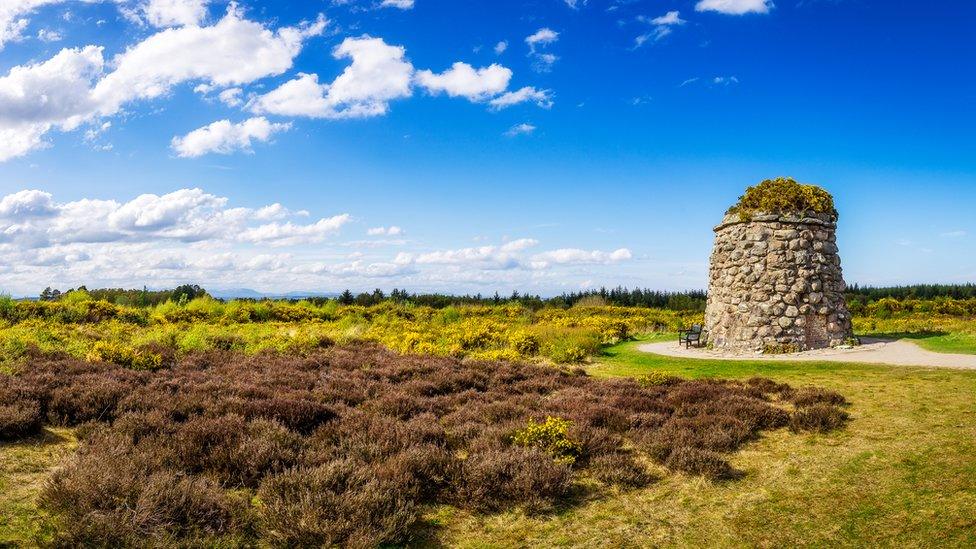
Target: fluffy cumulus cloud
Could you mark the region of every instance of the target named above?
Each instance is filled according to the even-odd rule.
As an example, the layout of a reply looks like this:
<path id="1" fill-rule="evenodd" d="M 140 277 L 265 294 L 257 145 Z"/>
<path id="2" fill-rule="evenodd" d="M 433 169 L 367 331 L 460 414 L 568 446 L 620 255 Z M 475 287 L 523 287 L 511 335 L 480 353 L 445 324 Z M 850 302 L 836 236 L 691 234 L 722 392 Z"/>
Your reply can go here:
<path id="1" fill-rule="evenodd" d="M 536 254 L 531 260 L 531 264 L 536 268 L 545 268 L 553 264 L 566 265 L 610 264 L 632 259 L 632 254 L 629 249 L 621 248 L 611 252 L 607 252 L 595 250 L 591 251 L 574 248 L 564 248 Z"/>
<path id="2" fill-rule="evenodd" d="M 168 93 L 178 84 L 197 81 L 210 88 L 225 88 L 249 83 L 288 71 L 306 39 L 323 33 L 327 21 L 321 16 L 314 22 L 272 31 L 261 24 L 245 19 L 235 4 L 231 4 L 223 18 L 212 26 L 202 27 L 192 25 L 160 31 L 106 61 L 101 47 L 66 48 L 47 61 L 13 67 L 6 76 L 0 76 L 0 161 L 20 156 L 46 145 L 44 138 L 51 130 L 71 131 L 86 123 L 117 114 L 124 106 L 134 101 L 158 98 Z"/>
<path id="3" fill-rule="evenodd" d="M 38 9 L 46 5 L 59 4 L 65 0 L 1 0 L 0 5 L 0 51 L 7 43 L 20 40 L 30 21 L 29 16 Z"/>
<path id="4" fill-rule="evenodd" d="M 144 0 L 134 7 L 128 6 L 123 4 L 120 8 L 125 17 L 140 24 L 148 24 L 152 26 L 162 28 L 176 26 L 199 25 L 207 18 L 209 0 Z"/>
<path id="5" fill-rule="evenodd" d="M 281 223 L 275 222 L 248 229 L 239 234 L 237 238 L 240 242 L 265 243 L 274 246 L 287 246 L 321 242 L 331 235 L 335 234 L 339 229 L 350 221 L 352 217 L 347 214 L 343 214 L 328 218 L 324 218 L 315 223 L 302 225 L 289 222 Z"/>
<path id="6" fill-rule="evenodd" d="M 419 84 L 431 93 L 445 93 L 451 97 L 463 97 L 473 101 L 484 101 L 507 90 L 512 74 L 512 70 L 497 64 L 492 64 L 487 67 L 476 69 L 466 63 L 456 61 L 451 68 L 441 73 L 436 74 L 429 70 L 418 71 L 415 78 Z"/>
<path id="7" fill-rule="evenodd" d="M 312 73 L 298 73 L 262 95 L 247 91 L 250 85 L 261 86 L 261 80 L 286 74 L 308 39 L 322 34 L 329 23 L 324 16 L 296 25 L 276 28 L 248 19 L 236 2 L 230 2 L 222 16 L 211 20 L 210 0 L 104 0 L 116 2 L 129 20 L 160 29 L 110 57 L 101 46 L 67 47 L 49 59 L 16 66 L 0 77 L 0 163 L 49 146 L 52 131 L 70 132 L 86 125 L 85 140 L 92 143 L 111 118 L 136 106 L 172 94 L 178 86 L 190 84 L 210 102 L 241 109 L 257 116 L 236 124 L 224 119 L 172 139 L 172 148 L 183 157 L 251 150 L 252 143 L 265 141 L 288 126 L 260 115 L 330 119 L 365 118 L 386 115 L 394 101 L 413 96 L 415 90 L 487 104 L 495 111 L 523 103 L 550 108 L 553 92 L 527 85 L 511 91 L 512 70 L 496 63 L 477 68 L 460 60 L 441 72 L 415 68 L 403 47 L 369 35 L 345 38 L 333 51 L 333 57 L 349 64 L 330 81 Z M 0 5 L 0 42 L 19 38 L 29 14 L 40 7 L 62 0 L 4 0 Z M 558 40 L 558 33 L 544 27 L 526 39 L 536 65 L 547 66 L 555 62 L 556 56 L 539 50 Z M 414 3 L 400 0 L 387 2 L 390 6 L 407 9 Z M 495 49 L 500 54 L 508 44 L 502 41 Z"/>
<path id="8" fill-rule="evenodd" d="M 428 70 L 417 70 L 407 58 L 404 47 L 388 44 L 381 38 L 363 37 L 347 38 L 332 52 L 337 59 L 350 59 L 351 63 L 330 83 L 320 81 L 319 75 L 302 73 L 271 91 L 253 98 L 248 102 L 247 109 L 256 114 L 332 119 L 373 117 L 387 114 L 392 101 L 412 96 L 414 84 L 434 95 L 440 94 L 467 99 L 474 102 L 489 102 L 493 108 L 502 108 L 524 102 L 532 102 L 548 108 L 552 103 L 551 92 L 528 87 L 512 92 L 507 91 L 513 71 L 497 63 L 479 69 L 463 62 L 455 62 L 451 68 L 439 73 Z"/>
<path id="9" fill-rule="evenodd" d="M 37 190 L 23 190 L 3 197 L 0 201 L 0 219 L 25 220 L 52 215 L 57 211 L 53 203 L 52 196 L 48 193 Z"/>
<path id="10" fill-rule="evenodd" d="M 228 87 L 249 83 L 262 78 L 281 74 L 290 69 L 305 40 L 323 32 L 327 21 L 321 16 L 315 22 L 297 27 L 284 27 L 275 31 L 265 28 L 262 24 L 245 19 L 233 3 L 225 16 L 214 25 L 206 27 L 193 26 L 163 30 L 121 53 L 111 62 L 115 69 L 99 81 L 92 91 L 104 113 L 113 113 L 125 103 L 137 99 L 152 99 L 167 93 L 177 84 L 192 81 L 200 81 L 215 87 Z"/>
<path id="11" fill-rule="evenodd" d="M 236 124 L 232 123 L 228 120 L 217 121 L 193 131 L 182 137 L 174 137 L 171 144 L 172 148 L 180 157 L 189 158 L 198 157 L 209 153 L 228 154 L 238 151 L 251 152 L 252 141 L 268 142 L 273 134 L 290 129 L 290 123 L 272 123 L 263 117 L 255 117 Z"/>
<path id="12" fill-rule="evenodd" d="M 387 44 L 383 39 L 365 36 L 357 38 L 347 38 L 334 50 L 333 55 L 338 59 L 350 59 L 352 63 L 330 84 L 320 83 L 316 74 L 301 74 L 269 93 L 256 97 L 248 104 L 251 112 L 293 116 L 304 116 L 316 118 L 358 118 L 382 115 L 388 112 L 390 102 L 396 99 L 408 97 L 412 94 L 411 82 L 414 74 L 413 66 L 405 58 L 404 48 Z"/>
<path id="13" fill-rule="evenodd" d="M 98 243 L 226 241 L 265 242 L 287 240 L 292 243 L 320 241 L 323 235 L 334 233 L 351 218 L 346 214 L 325 218 L 309 224 L 266 222 L 273 219 L 301 216 L 301 212 L 292 212 L 277 203 L 257 209 L 227 207 L 228 199 L 207 193 L 200 189 L 181 189 L 164 195 L 144 194 L 126 202 L 110 200 L 90 199 L 59 203 L 48 193 L 37 190 L 24 190 L 0 198 L 0 234 L 4 235 L 0 242 L 32 248 Z"/>
<path id="14" fill-rule="evenodd" d="M 695 7 L 697 12 L 710 11 L 731 15 L 742 15 L 750 13 L 768 13 L 773 6 L 772 0 L 699 0 Z"/>
<path id="15" fill-rule="evenodd" d="M 279 203 L 258 207 L 234 206 L 229 199 L 197 189 L 182 189 L 163 194 L 145 194 L 123 201 L 88 198 L 64 202 L 41 190 L 23 190 L 0 197 L 0 252 L 6 260 L 0 268 L 4 274 L 2 290 L 30 296 L 49 284 L 63 288 L 81 285 L 138 287 L 144 284 L 167 285 L 193 280 L 214 288 L 250 287 L 297 290 L 385 287 L 406 287 L 456 291 L 532 288 L 544 284 L 559 289 L 581 277 L 593 279 L 606 269 L 616 270 L 633 256 L 626 248 L 609 251 L 569 248 L 545 249 L 537 239 L 520 238 L 483 246 L 445 249 L 427 247 L 421 243 L 373 238 L 363 241 L 342 241 L 343 233 L 356 219 L 345 213 L 314 219 L 304 210 L 294 211 Z M 402 229 L 393 225 L 382 225 L 366 230 L 373 237 L 401 236 Z M 381 242 L 380 248 L 362 244 Z"/>
<path id="16" fill-rule="evenodd" d="M 559 33 L 549 28 L 545 27 L 526 37 L 525 41 L 529 46 L 533 52 L 537 47 L 551 44 L 557 41 L 559 37 Z"/>
<path id="17" fill-rule="evenodd" d="M 13 67 L 6 76 L 0 77 L 0 161 L 19 156 L 43 145 L 43 136 L 54 127 L 64 130 L 74 130 L 98 111 L 99 104 L 90 87 L 90 82 L 102 72 L 104 64 L 101 47 L 89 46 L 84 48 L 65 49 L 46 62 Z"/>
<path id="18" fill-rule="evenodd" d="M 124 202 L 90 198 L 60 203 L 49 193 L 38 190 L 25 190 L 0 197 L 0 250 L 9 266 L 2 289 L 31 293 L 36 285 L 63 282 L 65 286 L 83 284 L 118 284 L 132 286 L 169 280 L 193 279 L 242 283 L 258 271 L 281 280 L 301 264 L 312 262 L 301 257 L 303 251 L 339 237 L 341 230 L 353 219 L 346 213 L 311 221 L 302 221 L 308 212 L 290 210 L 280 204 L 251 208 L 230 206 L 228 199 L 196 189 L 181 189 L 167 194 L 144 194 Z M 286 246 L 292 247 L 283 254 L 279 249 Z"/>
<path id="19" fill-rule="evenodd" d="M 418 254 L 400 253 L 393 262 L 400 265 L 413 265 L 419 268 L 434 266 L 457 273 L 475 270 L 483 272 L 502 271 L 519 271 L 539 274 L 553 269 L 608 265 L 612 265 L 632 259 L 632 254 L 627 248 L 621 248 L 614 251 L 587 250 L 572 248 L 550 250 L 536 253 L 531 253 L 541 245 L 539 241 L 529 238 L 521 238 L 502 244 L 433 251 Z"/>
<path id="20" fill-rule="evenodd" d="M 404 232 L 402 228 L 394 225 L 395 226 L 383 227 L 384 226 L 369 228 L 367 231 L 367 235 L 372 236 L 401 236 Z"/>

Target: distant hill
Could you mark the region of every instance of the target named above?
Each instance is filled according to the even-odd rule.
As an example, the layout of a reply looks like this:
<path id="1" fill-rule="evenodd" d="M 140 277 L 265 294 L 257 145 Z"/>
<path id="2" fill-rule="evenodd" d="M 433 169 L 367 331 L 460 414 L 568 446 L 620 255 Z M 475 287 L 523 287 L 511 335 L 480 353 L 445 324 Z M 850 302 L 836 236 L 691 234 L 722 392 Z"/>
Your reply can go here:
<path id="1" fill-rule="evenodd" d="M 215 298 L 224 299 L 302 299 L 314 297 L 319 297 L 332 298 L 337 297 L 341 294 L 335 292 L 296 291 L 283 293 L 271 293 L 259 292 L 255 290 L 246 288 L 234 288 L 236 289 L 209 290 L 209 294 Z"/>

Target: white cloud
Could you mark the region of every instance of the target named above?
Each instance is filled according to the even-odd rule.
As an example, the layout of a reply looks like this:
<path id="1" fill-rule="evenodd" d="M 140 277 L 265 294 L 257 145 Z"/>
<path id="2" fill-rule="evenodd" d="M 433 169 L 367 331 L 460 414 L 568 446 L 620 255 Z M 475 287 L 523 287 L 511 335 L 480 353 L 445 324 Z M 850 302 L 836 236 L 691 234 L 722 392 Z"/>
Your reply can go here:
<path id="1" fill-rule="evenodd" d="M 229 88 L 222 91 L 218 94 L 218 99 L 224 104 L 230 107 L 235 107 L 239 106 L 244 102 L 241 98 L 243 93 L 243 89 L 234 87 L 236 88 Z"/>
<path id="2" fill-rule="evenodd" d="M 135 9 L 125 8 L 123 12 L 128 18 L 137 20 L 159 28 L 178 26 L 197 26 L 207 18 L 209 0 L 144 0 Z"/>
<path id="3" fill-rule="evenodd" d="M 523 238 L 500 245 L 491 245 L 430 252 L 415 255 L 400 252 L 394 262 L 398 264 L 433 265 L 449 266 L 455 268 L 472 268 L 484 270 L 511 270 L 542 271 L 557 267 L 596 265 L 611 265 L 632 259 L 632 254 L 629 249 L 622 248 L 609 252 L 571 248 L 558 249 L 527 256 L 526 252 L 538 246 L 539 242 L 535 239 Z"/>
<path id="4" fill-rule="evenodd" d="M 552 264 L 565 265 L 610 264 L 632 259 L 632 254 L 629 249 L 621 248 L 611 252 L 597 251 L 590 251 L 574 248 L 563 248 L 534 255 L 531 259 L 534 268 L 545 268 Z"/>
<path id="5" fill-rule="evenodd" d="M 496 55 L 501 55 L 507 50 L 508 46 L 508 41 L 499 41 L 494 47 L 493 49 Z"/>
<path id="6" fill-rule="evenodd" d="M 310 224 L 283 223 L 269 220 L 300 216 L 303 212 L 293 212 L 278 203 L 256 209 L 227 206 L 229 199 L 204 192 L 200 189 L 181 189 L 164 195 L 144 194 L 124 203 L 112 200 L 86 199 L 58 204 L 49 193 L 37 190 L 25 190 L 0 198 L 0 236 L 0 242 L 16 243 L 25 250 L 77 244 L 153 242 L 161 245 L 168 241 L 181 242 L 229 242 L 272 243 L 276 245 L 319 242 L 326 236 L 335 232 L 352 218 L 347 214 L 324 218 Z"/>
<path id="7" fill-rule="evenodd" d="M 334 52 L 336 58 L 352 58 L 352 63 L 331 83 L 321 83 L 318 75 L 302 73 L 269 92 L 251 99 L 246 107 L 253 113 L 333 119 L 379 116 L 388 113 L 390 101 L 411 96 L 414 83 L 433 94 L 444 93 L 452 97 L 462 97 L 475 102 L 490 102 L 493 108 L 501 108 L 525 101 L 532 101 L 546 108 L 552 105 L 551 92 L 530 87 L 506 93 L 512 74 L 511 70 L 498 64 L 476 69 L 467 63 L 457 62 L 449 69 L 441 73 L 425 70 L 415 71 L 413 65 L 407 60 L 404 48 L 387 44 L 383 39 L 365 36 L 357 38 L 346 38 Z"/>
<path id="8" fill-rule="evenodd" d="M 328 99 L 334 111 L 341 117 L 351 117 L 368 116 L 387 113 L 388 103 L 395 99 L 409 97 L 412 93 L 410 87 L 413 67 L 405 58 L 404 47 L 387 45 L 382 39 L 365 36 L 357 39 L 346 38 L 335 51 L 334 56 L 339 59 L 348 58 L 353 62 L 333 82 L 328 91 Z"/>
<path id="9" fill-rule="evenodd" d="M 734 76 L 717 76 L 712 79 L 712 83 L 716 85 L 722 85 L 726 86 L 739 83 L 738 77 Z"/>
<path id="10" fill-rule="evenodd" d="M 0 219 L 25 219 L 50 216 L 56 212 L 51 194 L 37 190 L 24 190 L 3 197 L 0 201 Z"/>
<path id="11" fill-rule="evenodd" d="M 75 129 L 98 109 L 98 102 L 91 92 L 90 83 L 103 69 L 102 49 L 98 47 L 90 46 L 81 49 L 65 49 L 50 59 L 42 63 L 13 67 L 6 76 L 0 77 L 0 161 L 20 156 L 42 146 L 44 135 L 54 127 L 64 130 Z"/>
<path id="12" fill-rule="evenodd" d="M 402 235 L 404 231 L 401 227 L 397 226 L 381 227 L 368 228 L 367 235 L 372 236 L 397 236 Z"/>
<path id="13" fill-rule="evenodd" d="M 42 287 L 115 287 L 168 286 L 193 281 L 211 289 L 249 287 L 271 291 L 374 287 L 378 284 L 422 290 L 467 292 L 476 287 L 485 291 L 539 288 L 543 292 L 572 287 L 579 280 L 595 280 L 607 283 L 623 280 L 615 277 L 625 269 L 620 265 L 632 257 L 628 249 L 606 251 L 571 248 L 539 251 L 539 241 L 524 237 L 481 247 L 416 251 L 390 248 L 401 245 L 376 237 L 354 243 L 341 240 L 341 232 L 353 219 L 348 213 L 319 218 L 313 224 L 296 219 L 308 214 L 276 203 L 254 208 L 236 207 L 229 199 L 196 189 L 182 189 L 166 194 L 144 194 L 127 201 L 88 198 L 60 203 L 51 194 L 36 189 L 0 196 L 0 264 L 4 289 L 22 295 L 36 294 Z M 385 233 L 396 233 L 394 226 L 382 225 Z"/>
<path id="14" fill-rule="evenodd" d="M 680 18 L 679 11 L 674 10 L 668 12 L 664 15 L 656 17 L 650 20 L 650 23 L 654 25 L 680 25 L 685 23 L 686 21 Z"/>
<path id="15" fill-rule="evenodd" d="M 412 66 L 405 58 L 405 51 L 402 47 L 388 45 L 383 39 L 365 36 L 358 38 L 346 38 L 332 53 L 337 59 L 350 58 L 353 62 L 330 84 L 319 84 L 317 75 L 303 73 L 269 93 L 256 98 L 248 105 L 251 112 L 295 116 L 305 116 L 317 118 L 357 118 L 382 115 L 388 112 L 390 100 L 412 96 L 411 83 L 414 71 Z"/>
<path id="16" fill-rule="evenodd" d="M 182 137 L 174 137 L 171 143 L 172 148 L 180 157 L 189 158 L 198 157 L 209 153 L 228 154 L 238 151 L 251 152 L 252 141 L 267 142 L 276 133 L 287 130 L 291 127 L 290 123 L 270 123 L 265 117 L 255 117 L 236 124 L 232 123 L 228 120 L 220 120 L 193 131 Z"/>
<path id="17" fill-rule="evenodd" d="M 48 29 L 42 29 L 38 31 L 37 36 L 38 39 L 45 42 L 55 42 L 63 40 L 63 35 L 59 32 L 54 30 Z"/>
<path id="18" fill-rule="evenodd" d="M 28 16 L 43 6 L 61 3 L 65 0 L 1 0 L 0 5 L 0 50 L 4 49 L 5 43 L 18 41 L 23 38 L 23 32 L 29 24 Z"/>
<path id="19" fill-rule="evenodd" d="M 961 238 L 967 236 L 967 231 L 963 230 L 955 230 L 953 231 L 945 232 L 940 234 L 941 237 L 946 238 Z M 0 204 L 0 212 L 2 212 L 3 208 Z"/>
<path id="20" fill-rule="evenodd" d="M 506 108 L 510 106 L 525 102 L 533 102 L 540 107 L 547 109 L 553 106 L 552 93 L 550 90 L 541 90 L 528 86 L 515 91 L 508 92 L 489 101 L 489 105 L 493 108 L 498 110 Z"/>
<path id="21" fill-rule="evenodd" d="M 533 133 L 537 129 L 534 125 L 527 123 L 521 123 L 513 126 L 506 131 L 505 135 L 509 137 L 513 137 L 521 135 L 527 135 Z"/>
<path id="22" fill-rule="evenodd" d="M 540 29 L 531 35 L 525 38 L 525 42 L 529 45 L 529 56 L 533 61 L 532 66 L 535 71 L 540 72 L 548 72 L 559 58 L 555 54 L 537 51 L 537 48 L 543 48 L 557 41 L 559 37 L 559 33 L 549 28 L 545 27 Z"/>
<path id="23" fill-rule="evenodd" d="M 635 38 L 635 47 L 639 47 L 650 40 L 659 41 L 672 33 L 673 27 L 683 25 L 687 22 L 683 19 L 681 19 L 678 11 L 672 10 L 661 16 L 650 18 L 643 16 L 638 17 L 638 20 L 651 25 L 652 27 L 651 31 L 640 35 Z"/>
<path id="24" fill-rule="evenodd" d="M 525 42 L 529 45 L 531 51 L 535 51 L 536 46 L 545 46 L 557 41 L 559 37 L 559 33 L 548 28 L 544 27 L 539 29 L 539 30 L 525 38 Z"/>
<path id="25" fill-rule="evenodd" d="M 751 13 L 768 13 L 773 6 L 772 0 L 701 0 L 695 6 L 696 12 L 713 11 L 725 14 L 734 15 L 741 15 Z"/>
<path id="26" fill-rule="evenodd" d="M 285 27 L 273 32 L 260 24 L 243 19 L 235 5 L 231 4 L 226 15 L 211 27 L 190 26 L 164 30 L 127 49 L 106 64 L 102 48 L 94 46 L 66 49 L 44 62 L 13 67 L 6 76 L 0 76 L 0 161 L 24 155 L 32 150 L 46 146 L 43 138 L 53 129 L 71 131 L 84 123 L 115 114 L 126 104 L 137 99 L 150 99 L 164 95 L 181 82 L 200 81 L 212 88 L 244 84 L 289 70 L 305 39 L 322 33 L 327 22 L 321 16 L 317 21 L 297 27 Z M 115 69 L 105 75 L 106 67 Z"/>
<path id="27" fill-rule="evenodd" d="M 255 210 L 253 215 L 254 219 L 261 220 L 271 220 L 280 219 L 291 216 L 308 216 L 310 213 L 304 210 L 295 211 L 293 212 L 279 203 L 275 203 Z"/>
<path id="28" fill-rule="evenodd" d="M 402 9 L 406 10 L 414 8 L 414 0 L 383 0 L 380 5 L 382 7 L 390 7 Z"/>
<path id="29" fill-rule="evenodd" d="M 274 32 L 255 22 L 246 20 L 235 5 L 231 4 L 226 15 L 213 26 L 203 27 L 191 26 L 164 30 L 135 45 L 113 59 L 115 70 L 98 82 L 93 91 L 103 114 L 113 114 L 127 101 L 160 97 L 176 85 L 188 81 L 202 81 L 211 85 L 223 87 L 244 84 L 269 76 L 279 75 L 291 68 L 293 59 L 298 55 L 306 38 L 322 34 L 327 22 L 321 15 L 316 22 L 297 27 L 284 27 Z"/>
<path id="30" fill-rule="evenodd" d="M 565 4 L 572 9 L 578 9 L 584 6 L 588 3 L 588 0 L 564 0 Z"/>
<path id="31" fill-rule="evenodd" d="M 244 242 L 269 244 L 273 246 L 287 246 L 300 244 L 321 242 L 329 236 L 338 232 L 340 228 L 352 219 L 348 214 L 342 214 L 333 217 L 321 219 L 315 223 L 307 225 L 295 224 L 290 222 L 282 223 L 270 223 L 246 230 L 239 234 L 238 240 Z"/>
<path id="32" fill-rule="evenodd" d="M 406 254 L 399 255 L 397 261 L 402 263 L 411 261 L 421 265 L 474 265 L 484 269 L 513 269 L 522 266 L 519 253 L 538 244 L 537 240 L 529 239 L 519 239 L 500 246 L 495 245 L 430 252 L 411 257 Z"/>
<path id="33" fill-rule="evenodd" d="M 248 107 L 252 112 L 273 114 L 288 116 L 324 117 L 334 112 L 326 97 L 329 88 L 328 84 L 319 84 L 317 75 L 313 74 L 299 73 L 297 77 L 283 84 L 274 90 L 256 98 L 249 102 Z"/>
<path id="34" fill-rule="evenodd" d="M 486 100 L 505 91 L 508 87 L 512 74 L 511 69 L 495 64 L 475 70 L 471 65 L 461 62 L 455 62 L 451 68 L 438 75 L 429 70 L 421 70 L 416 73 L 416 82 L 433 94 L 444 92 L 453 97 L 463 97 L 475 102 Z"/>

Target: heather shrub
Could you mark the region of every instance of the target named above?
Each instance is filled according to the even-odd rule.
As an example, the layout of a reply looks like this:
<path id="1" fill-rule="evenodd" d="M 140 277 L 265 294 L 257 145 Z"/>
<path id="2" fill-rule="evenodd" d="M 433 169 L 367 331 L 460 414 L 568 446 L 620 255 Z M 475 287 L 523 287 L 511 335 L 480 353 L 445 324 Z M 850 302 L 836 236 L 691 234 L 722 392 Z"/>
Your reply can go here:
<path id="1" fill-rule="evenodd" d="M 512 448 L 505 450 L 489 451 L 472 455 L 463 461 L 457 503 L 461 506 L 483 511 L 501 510 L 514 504 L 521 505 L 526 512 L 537 513 L 550 510 L 554 502 L 569 493 L 572 472 L 568 463 L 552 459 L 551 455 L 535 448 Z"/>
<path id="2" fill-rule="evenodd" d="M 791 416 L 789 424 L 792 431 L 805 431 L 828 432 L 842 426 L 848 419 L 848 414 L 835 406 L 823 403 L 816 403 L 796 410 Z"/>
<path id="3" fill-rule="evenodd" d="M 687 473 L 704 476 L 716 480 L 733 479 L 740 475 L 731 465 L 716 452 L 688 446 L 679 446 L 669 453 L 665 463 L 669 468 Z"/>
<path id="4" fill-rule="evenodd" d="M 577 501 L 569 496 L 593 479 L 618 488 L 638 487 L 656 480 L 642 465 L 650 459 L 672 470 L 721 479 L 736 476 L 726 457 L 765 430 L 789 425 L 796 430 L 827 430 L 842 425 L 845 416 L 834 393 L 799 390 L 766 380 L 732 381 L 693 381 L 669 378 L 662 383 L 592 379 L 580 370 L 504 362 L 395 354 L 371 345 L 338 345 L 299 354 L 205 351 L 173 355 L 171 364 L 153 371 L 138 371 L 111 361 L 88 363 L 64 357 L 37 356 L 14 376 L 0 377 L 0 437 L 18 439 L 37 431 L 42 422 L 78 426 L 79 450 L 46 486 L 39 503 L 52 518 L 59 546 L 367 546 L 408 543 L 421 507 L 449 503 L 483 513 L 518 508 L 530 513 L 545 513 Z M 152 344 L 174 350 L 173 340 L 165 335 Z M 512 308 L 513 319 L 530 313 Z M 208 332 L 200 330 L 199 341 L 208 341 Z"/>
<path id="5" fill-rule="evenodd" d="M 168 539 L 191 536 L 196 538 L 228 535 L 248 529 L 248 511 L 245 501 L 226 492 L 206 477 L 185 475 L 163 465 L 159 447 L 152 445 L 133 446 L 126 440 L 112 433 L 101 433 L 93 436 L 63 468 L 56 470 L 41 493 L 39 505 L 58 514 L 58 544 L 67 546 L 96 544 L 108 546 L 142 546 L 153 540 L 160 543 Z"/>
<path id="6" fill-rule="evenodd" d="M 0 404 L 0 440 L 17 440 L 40 432 L 43 425 L 43 416 L 38 402 L 24 399 L 20 400 L 2 400 L 3 404 Z"/>
<path id="7" fill-rule="evenodd" d="M 795 392 L 790 399 L 796 407 L 800 408 L 811 406 L 817 404 L 827 404 L 837 406 L 842 406 L 848 404 L 845 398 L 837 392 L 816 388 L 804 388 Z"/>
<path id="8" fill-rule="evenodd" d="M 636 461 L 632 454 L 620 452 L 615 452 L 598 456 L 590 462 L 589 469 L 596 478 L 609 485 L 625 488 L 636 488 L 646 486 L 654 480 L 654 476 L 649 473 L 646 468 Z"/>
<path id="9" fill-rule="evenodd" d="M 297 468 L 266 478 L 262 484 L 257 496 L 260 502 L 261 530 L 264 539 L 276 546 L 324 547 L 337 546 L 372 547 L 385 543 L 397 543 L 405 540 L 411 526 L 417 519 L 416 503 L 396 478 L 385 478 L 368 466 L 358 465 L 350 460 L 338 460 L 310 468 Z"/>

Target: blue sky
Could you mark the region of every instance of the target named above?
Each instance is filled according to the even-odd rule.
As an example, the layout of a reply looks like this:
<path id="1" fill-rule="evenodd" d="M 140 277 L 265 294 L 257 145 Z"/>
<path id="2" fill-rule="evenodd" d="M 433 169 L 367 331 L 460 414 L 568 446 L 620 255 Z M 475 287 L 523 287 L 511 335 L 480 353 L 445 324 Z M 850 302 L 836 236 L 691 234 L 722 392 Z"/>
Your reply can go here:
<path id="1" fill-rule="evenodd" d="M 630 0 L 465 2 L 425 0 L 362 0 L 301 2 L 176 0 L 6 0 L 0 8 L 0 251 L 0 289 L 27 296 L 46 286 L 165 286 L 182 282 L 266 291 L 394 288 L 459 292 L 529 291 L 548 294 L 606 284 L 681 289 L 705 287 L 712 227 L 746 186 L 780 174 L 822 185 L 834 194 L 842 215 L 838 238 L 848 283 L 966 282 L 976 280 L 976 74 L 973 70 L 975 5 L 963 2 L 696 0 L 663 2 Z"/>

